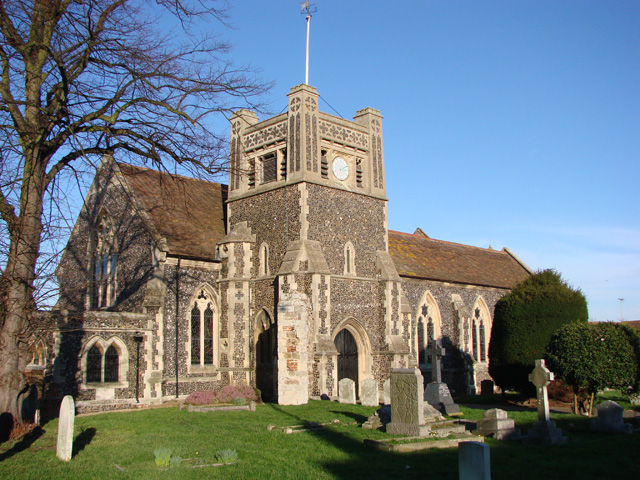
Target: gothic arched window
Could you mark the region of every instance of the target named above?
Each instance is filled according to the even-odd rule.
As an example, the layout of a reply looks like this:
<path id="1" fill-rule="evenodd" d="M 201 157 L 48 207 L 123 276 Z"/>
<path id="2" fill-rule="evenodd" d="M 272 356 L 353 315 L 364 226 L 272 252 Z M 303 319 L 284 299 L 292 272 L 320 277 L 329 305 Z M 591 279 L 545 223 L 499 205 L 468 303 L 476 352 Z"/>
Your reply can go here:
<path id="1" fill-rule="evenodd" d="M 430 363 L 430 359 L 426 351 L 432 346 L 434 341 L 441 339 L 442 335 L 441 330 L 441 320 L 438 306 L 430 292 L 426 292 L 423 296 L 423 298 L 419 305 L 417 316 L 417 348 L 419 365 L 425 367 Z"/>
<path id="2" fill-rule="evenodd" d="M 97 382 L 101 382 L 102 380 L 101 372 L 102 368 L 102 354 L 100 350 L 97 345 L 93 345 L 89 350 L 87 355 L 86 364 L 86 379 L 87 383 Z"/>
<path id="3" fill-rule="evenodd" d="M 190 364 L 193 366 L 213 366 L 215 362 L 215 342 L 217 313 L 216 304 L 210 294 L 205 289 L 200 289 L 199 293 L 193 301 L 189 316 L 190 328 Z"/>
<path id="4" fill-rule="evenodd" d="M 118 254 L 116 248 L 117 244 L 113 224 L 106 213 L 102 213 L 99 217 L 94 227 L 92 243 L 93 250 L 92 255 L 92 274 L 93 276 L 91 288 L 91 308 L 101 308 L 114 305 L 116 301 L 116 270 Z"/>
<path id="5" fill-rule="evenodd" d="M 110 345 L 105 353 L 104 372 L 104 382 L 118 382 L 119 376 L 119 354 L 117 350 L 114 345 Z"/>

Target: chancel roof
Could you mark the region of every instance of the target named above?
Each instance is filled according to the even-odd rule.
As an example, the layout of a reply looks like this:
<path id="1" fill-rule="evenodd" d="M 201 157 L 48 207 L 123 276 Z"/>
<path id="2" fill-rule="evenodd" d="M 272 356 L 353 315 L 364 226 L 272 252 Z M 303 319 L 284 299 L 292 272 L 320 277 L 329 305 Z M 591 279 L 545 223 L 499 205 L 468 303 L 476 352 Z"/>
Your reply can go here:
<path id="1" fill-rule="evenodd" d="M 468 284 L 501 288 L 510 288 L 530 275 L 530 271 L 511 254 L 505 250 L 500 251 L 475 247 L 432 239 L 421 233 L 411 234 L 393 231 L 389 231 L 389 252 L 400 276 L 464 284 Z"/>
<path id="2" fill-rule="evenodd" d="M 120 163 L 118 165 L 128 184 L 132 189 L 141 207 L 147 214 L 160 235 L 166 239 L 169 247 L 169 254 L 196 259 L 213 260 L 216 254 L 216 244 L 226 235 L 225 220 L 225 203 L 227 196 L 227 186 L 208 181 L 171 174 Z"/>

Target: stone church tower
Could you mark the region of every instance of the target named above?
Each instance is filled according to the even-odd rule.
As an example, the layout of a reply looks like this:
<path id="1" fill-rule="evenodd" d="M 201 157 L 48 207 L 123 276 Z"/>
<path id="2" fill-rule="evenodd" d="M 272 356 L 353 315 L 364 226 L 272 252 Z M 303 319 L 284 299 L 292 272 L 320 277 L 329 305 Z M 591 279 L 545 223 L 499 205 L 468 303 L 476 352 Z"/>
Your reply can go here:
<path id="1" fill-rule="evenodd" d="M 227 210 L 227 235 L 219 244 L 219 255 L 222 260 L 220 287 L 221 340 L 229 331 L 228 345 L 220 364 L 232 367 L 235 380 L 255 383 L 264 395 L 284 404 L 305 404 L 310 396 L 336 395 L 340 378 L 351 377 L 358 384 L 369 377 L 377 381 L 380 390 L 391 369 L 417 363 L 410 356 L 410 313 L 403 298 L 400 278 L 389 254 L 381 114 L 371 107 L 358 111 L 352 122 L 319 111 L 317 89 L 303 83 L 290 89 L 287 112 L 261 122 L 254 113 L 243 109 L 231 117 L 230 168 Z"/>

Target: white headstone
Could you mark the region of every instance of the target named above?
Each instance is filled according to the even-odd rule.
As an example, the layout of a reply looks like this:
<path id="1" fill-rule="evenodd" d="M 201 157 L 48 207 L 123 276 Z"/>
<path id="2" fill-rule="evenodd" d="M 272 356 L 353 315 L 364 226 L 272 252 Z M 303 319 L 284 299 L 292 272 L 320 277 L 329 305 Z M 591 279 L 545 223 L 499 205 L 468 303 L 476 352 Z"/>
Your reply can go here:
<path id="1" fill-rule="evenodd" d="M 390 379 L 387 379 L 383 384 L 383 403 L 386 405 L 390 405 L 391 401 L 390 388 Z"/>
<path id="2" fill-rule="evenodd" d="M 344 378 L 339 381 L 338 393 L 339 399 L 339 403 L 352 404 L 356 404 L 355 381 L 349 378 Z"/>
<path id="3" fill-rule="evenodd" d="M 74 432 L 75 410 L 75 403 L 73 397 L 68 395 L 63 398 L 60 408 L 57 441 L 57 457 L 63 461 L 70 461 L 72 456 Z"/>
<path id="4" fill-rule="evenodd" d="M 491 480 L 490 457 L 490 448 L 487 444 L 471 441 L 469 442 L 462 442 L 458 444 L 459 456 L 459 480 Z"/>
<path id="5" fill-rule="evenodd" d="M 373 379 L 369 378 L 362 381 L 360 387 L 360 400 L 362 405 L 367 406 L 379 406 L 378 391 L 378 386 L 377 382 Z"/>

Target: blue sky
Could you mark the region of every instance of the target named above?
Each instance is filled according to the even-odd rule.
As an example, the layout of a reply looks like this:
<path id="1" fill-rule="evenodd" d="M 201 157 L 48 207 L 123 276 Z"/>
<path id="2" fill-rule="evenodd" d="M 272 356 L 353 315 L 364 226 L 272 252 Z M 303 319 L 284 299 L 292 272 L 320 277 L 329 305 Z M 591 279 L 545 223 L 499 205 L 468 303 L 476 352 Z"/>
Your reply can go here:
<path id="1" fill-rule="evenodd" d="M 418 226 L 433 238 L 483 247 L 510 248 L 534 269 L 556 268 L 572 286 L 580 287 L 587 296 L 591 320 L 620 320 L 622 306 L 624 320 L 640 319 L 640 6 L 639 0 L 405 1 L 317 0 L 311 26 L 309 83 L 319 90 L 322 110 L 349 118 L 367 105 L 379 109 L 384 116 L 384 141 L 390 229 L 413 232 Z M 273 114 L 284 110 L 289 88 L 304 81 L 306 23 L 298 0 L 239 0 L 231 3 L 230 20 L 233 29 L 222 33 L 234 46 L 231 56 L 235 62 L 260 68 L 263 79 L 277 82 L 267 99 Z"/>

